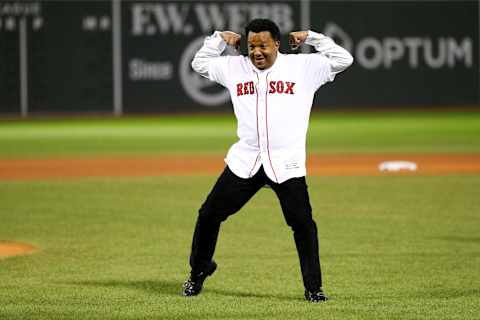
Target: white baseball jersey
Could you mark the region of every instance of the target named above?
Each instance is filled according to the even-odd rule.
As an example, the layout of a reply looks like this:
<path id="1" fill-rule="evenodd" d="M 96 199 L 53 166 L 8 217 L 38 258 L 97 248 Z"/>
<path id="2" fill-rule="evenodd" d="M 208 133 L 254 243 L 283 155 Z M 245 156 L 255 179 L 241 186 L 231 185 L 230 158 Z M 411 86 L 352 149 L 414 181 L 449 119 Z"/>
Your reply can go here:
<path id="1" fill-rule="evenodd" d="M 228 151 L 225 161 L 232 172 L 240 178 L 250 178 L 259 170 L 262 165 L 269 179 L 279 184 L 293 177 L 306 176 L 306 137 L 311 107 L 316 90 L 326 82 L 333 81 L 336 74 L 344 70 L 353 63 L 353 58 L 348 51 L 339 46 L 331 39 L 321 34 L 309 31 L 305 43 L 313 46 L 319 52 L 310 54 L 283 54 L 279 52 L 274 63 L 269 69 L 261 70 L 256 68 L 248 56 L 234 55 L 222 55 L 227 47 L 218 30 L 213 35 L 206 38 L 202 47 L 196 54 L 192 62 L 192 68 L 201 75 L 222 85 L 229 90 L 237 122 L 237 134 L 239 139 Z"/>

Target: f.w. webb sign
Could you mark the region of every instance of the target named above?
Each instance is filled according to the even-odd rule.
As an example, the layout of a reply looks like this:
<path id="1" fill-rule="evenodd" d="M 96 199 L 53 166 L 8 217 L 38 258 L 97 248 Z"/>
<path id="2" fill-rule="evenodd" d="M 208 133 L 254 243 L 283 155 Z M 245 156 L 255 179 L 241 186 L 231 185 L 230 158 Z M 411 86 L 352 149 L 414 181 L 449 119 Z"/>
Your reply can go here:
<path id="1" fill-rule="evenodd" d="M 286 42 L 288 33 L 308 27 L 332 37 L 354 55 L 355 63 L 348 75 L 343 76 L 336 86 L 327 86 L 316 97 L 315 104 L 327 106 L 357 106 L 419 104 L 423 105 L 442 104 L 474 104 L 478 102 L 478 41 L 476 27 L 477 2 L 463 2 L 461 6 L 456 2 L 432 3 L 388 2 L 320 2 L 288 1 L 266 3 L 252 2 L 188 2 L 181 1 L 168 3 L 148 2 L 129 2 L 123 4 L 124 30 L 124 70 L 124 111 L 189 110 L 198 109 L 215 110 L 228 108 L 229 98 L 226 90 L 199 76 L 190 69 L 190 62 L 205 37 L 215 30 L 230 30 L 242 33 L 246 23 L 256 17 L 266 17 L 275 21 L 279 26 Z M 282 51 L 289 52 L 287 45 L 282 45 Z M 245 42 L 242 46 L 245 55 Z"/>
<path id="2" fill-rule="evenodd" d="M 132 2 L 124 4 L 123 9 L 128 24 L 124 30 L 124 38 L 127 44 L 124 65 L 128 71 L 124 83 L 124 111 L 151 110 L 156 109 L 176 111 L 202 108 L 210 110 L 225 107 L 229 100 L 228 92 L 221 87 L 201 77 L 191 69 L 190 64 L 196 51 L 200 48 L 206 35 L 210 34 L 215 30 L 230 30 L 241 33 L 245 25 L 252 19 L 258 17 L 266 17 L 275 21 L 285 36 L 292 31 L 300 28 L 300 5 L 299 1 L 262 3 L 254 2 L 223 2 L 203 3 L 182 1 L 165 3 L 151 2 Z"/>

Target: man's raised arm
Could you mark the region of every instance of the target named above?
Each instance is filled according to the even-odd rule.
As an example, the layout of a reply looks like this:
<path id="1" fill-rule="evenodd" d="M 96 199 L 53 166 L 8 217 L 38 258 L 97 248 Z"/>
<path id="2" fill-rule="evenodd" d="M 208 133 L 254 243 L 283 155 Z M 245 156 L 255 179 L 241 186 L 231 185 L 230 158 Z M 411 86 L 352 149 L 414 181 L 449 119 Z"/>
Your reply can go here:
<path id="1" fill-rule="evenodd" d="M 238 49 L 240 44 L 240 40 L 241 36 L 231 31 L 215 31 L 212 35 L 206 38 L 203 45 L 195 55 L 191 65 L 194 71 L 207 78 L 214 81 L 221 82 L 217 73 L 211 65 L 218 58 L 222 55 L 228 45 L 232 46 Z"/>
<path id="2" fill-rule="evenodd" d="M 310 31 L 299 31 L 290 33 L 290 40 L 289 38 L 290 45 L 297 46 L 304 42 L 309 45 L 313 46 L 317 52 L 330 60 L 331 68 L 332 73 L 336 74 L 348 68 L 353 62 L 353 57 L 349 52 L 337 44 L 330 38 L 320 33 Z"/>

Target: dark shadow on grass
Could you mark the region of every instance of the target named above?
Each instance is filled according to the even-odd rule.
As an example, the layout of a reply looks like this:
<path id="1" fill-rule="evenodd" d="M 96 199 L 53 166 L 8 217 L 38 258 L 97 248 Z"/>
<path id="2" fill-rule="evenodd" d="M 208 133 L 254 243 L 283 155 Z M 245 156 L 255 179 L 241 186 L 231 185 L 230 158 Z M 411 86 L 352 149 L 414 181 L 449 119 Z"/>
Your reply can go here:
<path id="1" fill-rule="evenodd" d="M 115 287 L 139 290 L 159 295 L 181 296 L 182 284 L 181 282 L 168 281 L 162 280 L 139 280 L 137 281 L 103 280 L 94 281 L 83 281 L 71 282 L 70 284 L 85 286 L 102 287 L 115 288 Z M 226 296 L 248 298 L 255 298 L 292 301 L 297 300 L 302 300 L 302 296 L 295 295 L 259 293 L 241 292 L 243 291 L 215 289 L 206 285 L 201 293 L 211 293 Z"/>
<path id="2" fill-rule="evenodd" d="M 321 257 L 334 258 L 378 258 L 382 259 L 386 258 L 409 257 L 429 258 L 438 257 L 443 257 L 463 255 L 467 255 L 472 257 L 476 257 L 480 256 L 480 251 L 476 252 L 466 252 L 462 253 L 456 252 L 435 252 L 419 251 L 415 252 L 411 251 L 409 252 L 375 252 L 353 253 L 345 253 L 325 254 Z"/>
<path id="3" fill-rule="evenodd" d="M 480 237 L 476 237 L 460 236 L 443 236 L 445 237 L 440 237 L 436 238 L 436 239 L 454 242 L 473 243 L 480 243 Z"/>
<path id="4" fill-rule="evenodd" d="M 296 294 L 287 295 L 285 294 L 272 294 L 256 293 L 246 292 L 227 290 L 222 290 L 211 288 L 213 289 L 205 289 L 206 292 L 210 292 L 216 294 L 227 296 L 231 296 L 249 298 L 257 298 L 273 300 L 278 300 L 293 301 L 297 300 L 302 301 L 304 300 L 303 296 Z"/>
<path id="5" fill-rule="evenodd" d="M 435 288 L 429 289 L 419 291 L 414 295 L 423 298 L 447 299 L 452 299 L 470 297 L 480 297 L 480 288 Z"/>
<path id="6" fill-rule="evenodd" d="M 398 301 L 407 299 L 413 299 L 421 301 L 434 300 L 441 299 L 446 300 L 464 298 L 480 297 L 480 288 L 425 288 L 427 289 L 410 290 L 406 291 L 402 290 L 393 290 L 388 293 L 364 293 L 361 295 L 350 294 L 344 297 L 348 300 L 356 300 L 360 301 L 365 300 L 380 300 L 389 299 Z"/>
<path id="7" fill-rule="evenodd" d="M 170 295 L 180 295 L 181 284 L 177 282 L 162 281 L 140 280 L 136 281 L 106 280 L 93 280 L 89 281 L 81 281 L 69 283 L 77 285 L 97 287 L 114 288 L 123 288 L 139 290 L 143 291 L 157 294 Z"/>

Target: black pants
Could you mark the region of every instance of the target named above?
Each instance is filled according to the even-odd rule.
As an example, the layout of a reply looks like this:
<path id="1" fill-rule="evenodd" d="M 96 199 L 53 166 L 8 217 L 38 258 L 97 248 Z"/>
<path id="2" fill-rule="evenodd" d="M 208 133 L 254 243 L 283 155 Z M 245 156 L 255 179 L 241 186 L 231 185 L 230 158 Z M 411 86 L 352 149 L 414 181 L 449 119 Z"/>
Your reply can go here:
<path id="1" fill-rule="evenodd" d="M 197 273 L 206 269 L 213 257 L 221 223 L 231 215 L 240 210 L 256 192 L 266 184 L 270 185 L 279 199 L 286 222 L 293 230 L 296 247 L 299 257 L 304 286 L 308 291 L 314 291 L 322 287 L 317 232 L 317 228 L 312 216 L 312 210 L 310 204 L 305 177 L 290 179 L 280 184 L 272 182 L 266 175 L 262 167 L 256 175 L 249 179 L 243 179 L 236 176 L 227 166 L 200 209 L 193 238 L 190 262 L 192 273 Z"/>

